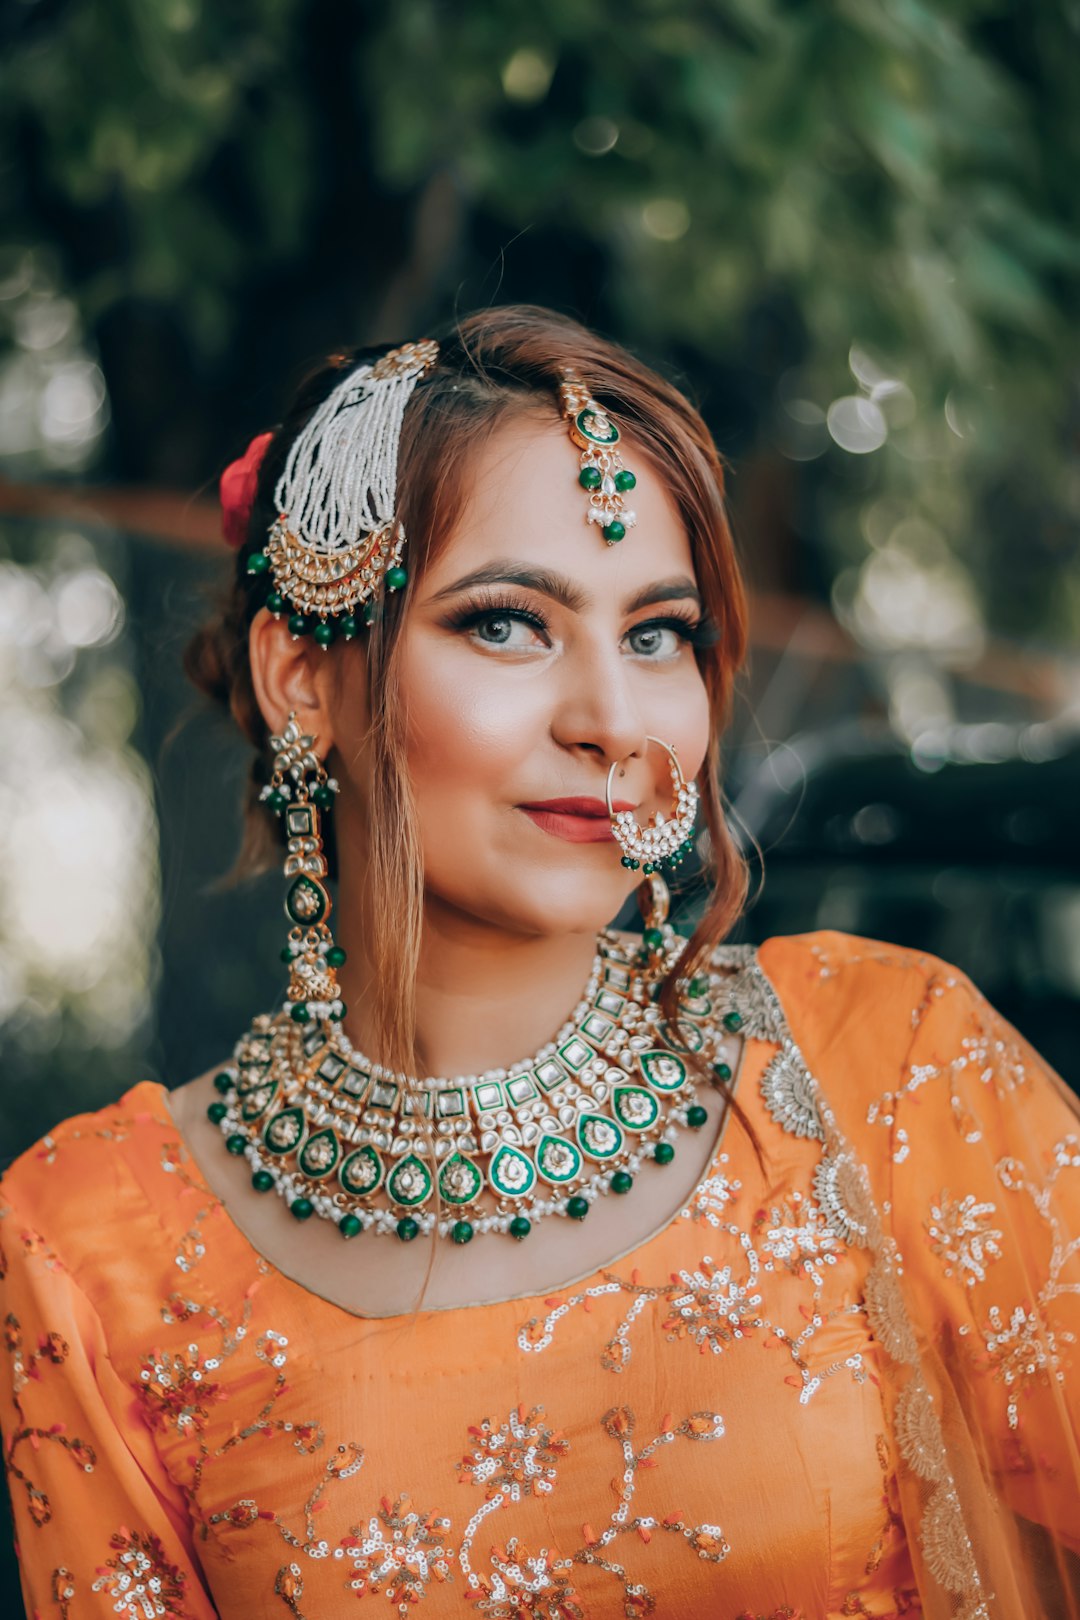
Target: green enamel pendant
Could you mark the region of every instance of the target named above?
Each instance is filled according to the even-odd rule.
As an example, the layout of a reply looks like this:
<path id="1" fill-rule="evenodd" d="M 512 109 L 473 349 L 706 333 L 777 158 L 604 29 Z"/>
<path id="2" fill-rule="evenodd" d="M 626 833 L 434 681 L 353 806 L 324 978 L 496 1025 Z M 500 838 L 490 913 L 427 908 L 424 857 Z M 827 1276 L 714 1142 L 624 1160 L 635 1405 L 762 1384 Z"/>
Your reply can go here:
<path id="1" fill-rule="evenodd" d="M 645 1079 L 654 1089 L 664 1093 L 676 1092 L 686 1083 L 687 1069 L 681 1058 L 668 1051 L 662 1050 L 651 1050 L 640 1055 L 639 1062 Z"/>
<path id="2" fill-rule="evenodd" d="M 456 1207 L 474 1202 L 483 1188 L 484 1178 L 477 1165 L 468 1156 L 454 1152 L 441 1167 L 438 1178 L 439 1192 L 444 1201 Z"/>
<path id="3" fill-rule="evenodd" d="M 611 419 L 599 413 L 594 406 L 588 406 L 578 412 L 575 418 L 575 425 L 579 433 L 590 443 L 602 446 L 611 446 L 617 443 L 620 437 L 619 430 Z"/>
<path id="4" fill-rule="evenodd" d="M 240 1098 L 240 1108 L 241 1118 L 247 1123 L 252 1123 L 261 1117 L 266 1111 L 279 1089 L 279 1084 L 276 1079 L 259 1085 L 243 1093 Z"/>
<path id="5" fill-rule="evenodd" d="M 433 1190 L 432 1177 L 427 1167 L 419 1157 L 411 1153 L 403 1157 L 395 1166 L 387 1178 L 387 1192 L 393 1202 L 406 1208 L 412 1208 L 421 1205 L 430 1197 Z"/>
<path id="6" fill-rule="evenodd" d="M 532 1191 L 536 1181 L 536 1170 L 530 1159 L 513 1146 L 503 1145 L 496 1154 L 489 1169 L 489 1179 L 494 1190 L 502 1196 L 513 1198 L 521 1197 Z"/>
<path id="7" fill-rule="evenodd" d="M 552 1185 L 562 1185 L 575 1179 L 580 1173 L 582 1165 L 582 1155 L 576 1145 L 563 1137 L 544 1134 L 536 1151 L 536 1165 L 539 1175 Z"/>
<path id="8" fill-rule="evenodd" d="M 614 1087 L 612 1097 L 612 1105 L 616 1117 L 626 1129 L 637 1132 L 645 1131 L 655 1123 L 659 1115 L 660 1107 L 656 1097 L 644 1087 L 626 1085 Z"/>
<path id="9" fill-rule="evenodd" d="M 615 1121 L 603 1115 L 587 1113 L 579 1119 L 577 1127 L 577 1140 L 585 1154 L 592 1159 L 603 1162 L 612 1158 L 620 1151 L 624 1141 L 623 1132 Z"/>
<path id="10" fill-rule="evenodd" d="M 329 897 L 325 889 L 311 877 L 305 875 L 296 879 L 288 891 L 285 900 L 285 910 L 291 921 L 300 926 L 312 926 L 322 921 L 329 909 Z"/>
<path id="11" fill-rule="evenodd" d="M 304 1174 L 315 1180 L 331 1175 L 336 1168 L 341 1155 L 340 1145 L 335 1133 L 330 1128 L 323 1128 L 311 1134 L 303 1146 L 298 1159 L 299 1167 Z"/>
<path id="12" fill-rule="evenodd" d="M 263 1133 L 263 1142 L 270 1152 L 280 1155 L 297 1151 L 301 1145 L 306 1134 L 307 1126 L 303 1110 L 300 1106 L 293 1106 L 280 1111 L 271 1118 Z"/>
<path id="13" fill-rule="evenodd" d="M 365 1145 L 351 1153 L 343 1160 L 338 1173 L 338 1178 L 344 1190 L 354 1196 L 363 1197 L 376 1191 L 382 1183 L 385 1172 L 383 1160 L 377 1150 L 370 1145 Z"/>

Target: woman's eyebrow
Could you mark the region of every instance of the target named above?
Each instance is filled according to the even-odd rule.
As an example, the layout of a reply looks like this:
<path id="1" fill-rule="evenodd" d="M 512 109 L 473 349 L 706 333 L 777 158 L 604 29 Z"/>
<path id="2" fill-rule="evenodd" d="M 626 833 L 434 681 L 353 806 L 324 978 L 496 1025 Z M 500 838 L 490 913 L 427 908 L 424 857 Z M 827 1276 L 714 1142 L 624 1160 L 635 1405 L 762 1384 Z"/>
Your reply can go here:
<path id="1" fill-rule="evenodd" d="M 464 575 L 436 592 L 430 600 L 434 602 L 443 600 L 464 590 L 486 585 L 509 584 L 536 591 L 554 600 L 571 611 L 579 612 L 588 606 L 590 601 L 588 594 L 566 576 L 550 570 L 525 567 L 500 559 Z M 687 598 L 693 600 L 700 610 L 703 604 L 699 591 L 692 580 L 683 574 L 651 583 L 637 590 L 623 605 L 623 612 L 631 613 L 642 607 L 660 602 Z"/>

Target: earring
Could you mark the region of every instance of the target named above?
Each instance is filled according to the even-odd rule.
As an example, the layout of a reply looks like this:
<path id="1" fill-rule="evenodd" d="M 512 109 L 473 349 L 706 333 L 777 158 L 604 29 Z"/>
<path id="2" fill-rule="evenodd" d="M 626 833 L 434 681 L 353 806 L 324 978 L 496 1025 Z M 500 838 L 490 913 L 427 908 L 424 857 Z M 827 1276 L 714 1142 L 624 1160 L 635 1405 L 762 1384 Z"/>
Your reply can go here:
<path id="1" fill-rule="evenodd" d="M 285 896 L 285 912 L 292 925 L 281 955 L 290 968 L 290 982 L 283 1007 L 299 1025 L 316 1018 L 343 1019 L 347 1010 L 341 998 L 335 970 L 345 963 L 347 953 L 334 942 L 328 923 L 333 904 L 325 883 L 328 874 L 319 817 L 330 809 L 340 784 L 330 777 L 315 751 L 315 736 L 302 733 L 292 710 L 281 735 L 269 738 L 275 761 L 271 779 L 258 796 L 277 816 L 284 816 L 288 843 L 283 874 L 293 880 Z"/>
<path id="2" fill-rule="evenodd" d="M 606 801 L 613 834 L 623 851 L 621 864 L 631 870 L 640 870 L 648 878 L 662 862 L 675 867 L 692 851 L 692 837 L 698 802 L 697 783 L 685 781 L 675 749 L 657 737 L 647 736 L 646 740 L 656 743 L 668 753 L 673 796 L 671 817 L 667 819 L 662 812 L 653 813 L 644 829 L 637 824 L 632 811 L 614 812 L 612 800 L 612 780 L 618 761 L 613 762 L 608 773 L 606 785 Z"/>

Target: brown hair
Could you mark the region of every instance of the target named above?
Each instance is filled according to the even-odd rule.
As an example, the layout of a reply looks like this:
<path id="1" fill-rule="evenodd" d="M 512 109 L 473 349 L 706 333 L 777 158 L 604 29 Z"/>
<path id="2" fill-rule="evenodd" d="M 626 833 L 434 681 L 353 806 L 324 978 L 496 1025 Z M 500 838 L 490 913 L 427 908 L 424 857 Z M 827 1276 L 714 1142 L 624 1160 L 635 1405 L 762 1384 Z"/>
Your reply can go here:
<path id="1" fill-rule="evenodd" d="M 743 908 L 747 872 L 723 816 L 719 778 L 719 745 L 746 642 L 746 601 L 724 505 L 724 467 L 701 416 L 677 389 L 624 350 L 567 317 L 533 306 L 504 306 L 468 315 L 441 337 L 438 364 L 418 383 L 405 412 L 398 462 L 398 513 L 407 534 L 406 563 L 414 585 L 451 534 L 465 496 L 462 447 L 478 448 L 511 411 L 554 416 L 564 367 L 579 373 L 599 403 L 609 408 L 633 444 L 661 469 L 686 526 L 705 609 L 717 629 L 715 643 L 696 650 L 712 714 L 711 739 L 700 783 L 702 811 L 709 838 L 710 896 L 677 970 L 667 976 L 659 995 L 660 1008 L 672 1031 L 679 1031 L 677 978 L 702 969 Z M 399 724 L 398 651 L 407 591 L 389 594 L 366 636 L 372 734 L 371 839 L 368 861 L 372 915 L 396 918 L 375 943 L 374 976 L 381 1004 L 372 1010 L 379 1062 L 408 1074 L 415 1072 L 415 977 L 421 938 L 423 879 L 420 841 L 412 809 L 403 733 Z M 229 711 L 256 749 L 247 798 L 243 844 L 231 880 L 262 870 L 276 861 L 279 826 L 257 803 L 258 790 L 268 777 L 267 729 L 255 700 L 248 655 L 248 629 L 266 594 L 265 578 L 247 575 L 247 557 L 261 549 L 274 516 L 273 491 L 295 435 L 347 368 L 376 357 L 382 349 L 334 356 L 305 381 L 264 456 L 247 534 L 224 603 L 187 646 L 184 668 L 199 688 Z M 337 644 L 329 656 L 356 656 Z"/>

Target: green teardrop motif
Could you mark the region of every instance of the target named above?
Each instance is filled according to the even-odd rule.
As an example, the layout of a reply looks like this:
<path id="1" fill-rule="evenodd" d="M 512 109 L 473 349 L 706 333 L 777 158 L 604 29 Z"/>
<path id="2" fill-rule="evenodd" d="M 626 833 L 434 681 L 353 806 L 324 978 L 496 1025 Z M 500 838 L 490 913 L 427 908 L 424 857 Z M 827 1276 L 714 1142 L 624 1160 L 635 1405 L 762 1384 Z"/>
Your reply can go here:
<path id="1" fill-rule="evenodd" d="M 240 1097 L 240 1110 L 242 1119 L 246 1122 L 251 1123 L 260 1118 L 266 1111 L 275 1097 L 279 1088 L 279 1081 L 275 1079 L 247 1091 Z"/>
<path id="2" fill-rule="evenodd" d="M 325 889 L 309 876 L 303 875 L 296 879 L 288 891 L 285 900 L 285 912 L 293 922 L 302 926 L 312 926 L 323 920 L 329 908 L 329 898 Z"/>
<path id="3" fill-rule="evenodd" d="M 497 1152 L 489 1169 L 489 1179 L 494 1190 L 502 1196 L 513 1198 L 525 1196 L 531 1191 L 536 1181 L 536 1169 L 529 1157 L 512 1146 L 504 1144 Z"/>
<path id="4" fill-rule="evenodd" d="M 582 1155 L 574 1143 L 563 1137 L 545 1134 L 536 1148 L 536 1166 L 539 1175 L 552 1185 L 561 1185 L 573 1180 L 579 1175 L 582 1165 Z"/>
<path id="5" fill-rule="evenodd" d="M 664 1093 L 670 1093 L 679 1090 L 686 1083 L 687 1069 L 681 1058 L 667 1050 L 657 1049 L 640 1054 L 639 1061 L 645 1079 L 654 1089 Z"/>
<path id="6" fill-rule="evenodd" d="M 586 1156 L 603 1163 L 614 1157 L 622 1148 L 625 1138 L 622 1130 L 615 1120 L 605 1115 L 586 1113 L 579 1118 L 577 1125 L 577 1140 Z"/>
<path id="7" fill-rule="evenodd" d="M 433 1190 L 433 1181 L 427 1166 L 414 1154 L 407 1154 L 397 1163 L 387 1178 L 387 1191 L 393 1202 L 406 1208 L 412 1208 L 421 1205 L 430 1197 Z"/>
<path id="8" fill-rule="evenodd" d="M 378 1151 L 368 1143 L 348 1155 L 339 1167 L 338 1178 L 344 1190 L 354 1196 L 367 1196 L 376 1191 L 381 1184 L 385 1173 L 385 1165 Z"/>
<path id="9" fill-rule="evenodd" d="M 483 1175 L 476 1164 L 466 1155 L 455 1151 L 444 1163 L 439 1172 L 439 1190 L 442 1197 L 447 1203 L 456 1206 L 468 1205 L 478 1197 L 483 1187 Z"/>
<path id="10" fill-rule="evenodd" d="M 658 1032 L 667 1045 L 676 1051 L 700 1051 L 704 1044 L 704 1035 L 696 1025 L 682 1022 L 681 1026 L 685 1039 L 675 1033 L 668 1022 L 662 1020 L 659 1025 Z"/>
<path id="11" fill-rule="evenodd" d="M 306 1120 L 302 1109 L 296 1105 L 280 1111 L 270 1119 L 263 1132 L 263 1143 L 271 1153 L 282 1155 L 297 1151 L 302 1145 L 307 1129 Z"/>
<path id="12" fill-rule="evenodd" d="M 299 1167 L 304 1174 L 314 1179 L 320 1179 L 330 1175 L 336 1168 L 341 1155 L 340 1144 L 334 1131 L 327 1127 L 310 1134 L 299 1155 Z"/>
<path id="13" fill-rule="evenodd" d="M 615 1116 L 626 1129 L 637 1132 L 649 1129 L 656 1121 L 659 1115 L 659 1104 L 651 1092 L 642 1087 L 630 1085 L 618 1085 L 613 1089 L 612 1102 Z"/>

